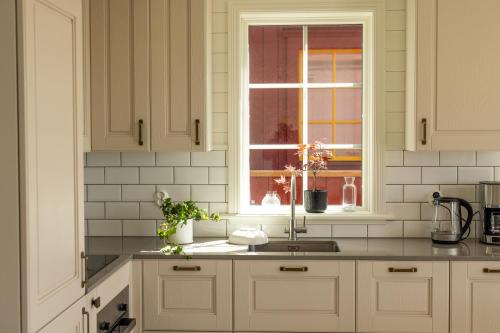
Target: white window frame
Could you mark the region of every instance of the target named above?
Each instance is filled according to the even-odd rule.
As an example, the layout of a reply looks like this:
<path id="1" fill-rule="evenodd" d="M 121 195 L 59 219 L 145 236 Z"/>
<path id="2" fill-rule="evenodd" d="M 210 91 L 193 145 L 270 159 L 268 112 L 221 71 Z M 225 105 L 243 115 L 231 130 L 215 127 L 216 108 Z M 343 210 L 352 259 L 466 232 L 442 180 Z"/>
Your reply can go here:
<path id="1" fill-rule="evenodd" d="M 310 0 L 306 1 L 294 0 L 263 1 L 259 0 L 228 0 L 228 94 L 229 118 L 229 145 L 228 162 L 229 166 L 228 203 L 229 214 L 248 216 L 287 216 L 289 208 L 270 213 L 263 213 L 260 207 L 250 205 L 249 149 L 248 102 L 249 79 L 248 38 L 248 26 L 253 25 L 306 25 L 359 24 L 363 25 L 363 133 L 362 172 L 363 182 L 362 195 L 363 206 L 353 213 L 343 213 L 339 206 L 330 206 L 326 214 L 313 214 L 316 218 L 320 216 L 327 219 L 337 218 L 344 219 L 362 218 L 385 219 L 382 192 L 382 158 L 385 128 L 384 106 L 385 102 L 385 61 L 384 0 L 332 0 L 326 1 Z M 301 87 L 305 84 L 281 84 L 285 87 L 294 86 Z M 299 215 L 309 215 L 299 211 Z"/>

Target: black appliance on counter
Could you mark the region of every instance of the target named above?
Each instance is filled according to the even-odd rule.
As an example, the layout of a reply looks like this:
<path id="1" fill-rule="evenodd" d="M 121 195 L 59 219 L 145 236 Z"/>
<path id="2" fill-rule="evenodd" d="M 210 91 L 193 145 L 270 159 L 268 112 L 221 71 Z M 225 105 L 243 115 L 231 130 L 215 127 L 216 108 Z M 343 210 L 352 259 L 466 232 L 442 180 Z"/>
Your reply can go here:
<path id="1" fill-rule="evenodd" d="M 87 257 L 86 266 L 87 276 L 86 274 L 87 279 L 89 279 L 96 275 L 97 273 L 106 267 L 114 261 L 120 257 L 117 255 L 90 255 L 88 256 Z"/>
<path id="2" fill-rule="evenodd" d="M 481 237 L 481 242 L 489 244 L 500 244 L 500 182 L 486 181 L 484 182 L 480 182 L 479 192 L 480 190 L 480 210 L 483 229 L 483 234 Z"/>
<path id="3" fill-rule="evenodd" d="M 129 317 L 129 287 L 127 286 L 97 314 L 97 331 L 101 333 L 130 333 L 136 324 L 136 319 Z"/>

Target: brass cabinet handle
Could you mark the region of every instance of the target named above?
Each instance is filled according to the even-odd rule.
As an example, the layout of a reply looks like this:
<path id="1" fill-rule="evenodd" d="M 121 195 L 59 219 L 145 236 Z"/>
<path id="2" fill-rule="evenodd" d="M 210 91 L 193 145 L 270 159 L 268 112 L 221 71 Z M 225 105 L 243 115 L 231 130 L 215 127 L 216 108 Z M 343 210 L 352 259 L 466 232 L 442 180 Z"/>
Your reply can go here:
<path id="1" fill-rule="evenodd" d="M 90 315 L 88 311 L 87 312 L 84 306 L 82 309 L 82 314 L 85 318 L 86 316 L 86 329 L 87 333 L 90 333 Z"/>
<path id="2" fill-rule="evenodd" d="M 415 267 L 407 268 L 399 268 L 389 267 L 388 270 L 389 272 L 394 273 L 398 273 L 402 272 L 409 273 L 414 273 L 418 271 L 419 270 Z"/>
<path id="3" fill-rule="evenodd" d="M 421 122 L 423 130 L 423 137 L 421 141 L 422 146 L 427 144 L 427 122 L 426 118 L 422 118 Z"/>
<path id="4" fill-rule="evenodd" d="M 307 266 L 295 267 L 280 266 L 280 271 L 285 272 L 306 272 L 308 271 L 308 267 Z"/>
<path id="5" fill-rule="evenodd" d="M 173 270 L 176 271 L 201 271 L 201 266 L 179 266 L 175 265 L 177 266 L 173 266 Z"/>
<path id="6" fill-rule="evenodd" d="M 139 119 L 138 124 L 139 122 L 139 139 L 138 143 L 141 147 L 142 146 L 144 142 L 143 141 L 143 123 L 144 123 L 142 119 Z"/>
<path id="7" fill-rule="evenodd" d="M 201 120 L 197 119 L 195 121 L 195 145 L 200 145 L 199 133 L 199 129 L 200 121 Z"/>
<path id="8" fill-rule="evenodd" d="M 486 273 L 500 273 L 500 269 L 495 269 L 483 268 L 483 272 Z"/>
<path id="9" fill-rule="evenodd" d="M 85 252 L 81 252 L 81 256 L 80 257 L 82 261 L 82 275 L 81 288 L 84 288 L 86 285 L 88 281 L 87 278 L 87 270 L 88 256 L 85 255 Z"/>

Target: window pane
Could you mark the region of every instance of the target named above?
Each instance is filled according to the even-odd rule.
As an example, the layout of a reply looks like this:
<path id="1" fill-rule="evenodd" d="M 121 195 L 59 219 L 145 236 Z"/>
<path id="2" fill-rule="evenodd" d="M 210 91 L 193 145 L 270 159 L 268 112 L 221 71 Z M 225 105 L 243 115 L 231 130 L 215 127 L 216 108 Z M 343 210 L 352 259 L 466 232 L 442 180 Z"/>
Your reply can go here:
<path id="1" fill-rule="evenodd" d="M 335 89 L 335 98 L 336 104 L 335 113 L 337 121 L 354 120 L 361 120 L 362 116 L 362 88 L 342 88 L 340 89 Z"/>
<path id="2" fill-rule="evenodd" d="M 300 76 L 300 53 L 302 49 L 302 26 L 250 26 L 249 32 L 250 83 L 298 83 Z"/>
<path id="3" fill-rule="evenodd" d="M 308 65 L 309 69 L 308 78 L 309 82 L 314 83 L 358 83 L 362 82 L 362 25 L 333 25 L 331 26 L 310 26 L 308 29 Z"/>
<path id="4" fill-rule="evenodd" d="M 250 89 L 250 144 L 297 144 L 299 133 L 299 89 Z"/>
<path id="5" fill-rule="evenodd" d="M 362 135 L 361 124 L 336 124 L 335 127 L 335 143 L 342 144 L 361 144 L 361 137 Z"/>
<path id="6" fill-rule="evenodd" d="M 279 178 L 284 172 L 284 167 L 290 164 L 296 166 L 300 165 L 299 157 L 296 154 L 296 150 L 250 150 L 250 205 L 260 205 L 267 191 L 277 191 L 283 206 L 289 204 L 289 194 L 286 195 L 281 185 L 275 183 L 274 179 Z M 302 204 L 302 176 L 297 179 L 297 204 Z"/>
<path id="7" fill-rule="evenodd" d="M 327 89 L 308 89 L 308 115 L 309 121 L 329 121 L 333 120 L 333 114 L 334 90 L 329 88 Z"/>
<path id="8" fill-rule="evenodd" d="M 313 143 L 316 141 L 321 141 L 322 143 L 329 144 L 333 143 L 333 124 L 310 124 L 308 127 L 308 143 Z"/>

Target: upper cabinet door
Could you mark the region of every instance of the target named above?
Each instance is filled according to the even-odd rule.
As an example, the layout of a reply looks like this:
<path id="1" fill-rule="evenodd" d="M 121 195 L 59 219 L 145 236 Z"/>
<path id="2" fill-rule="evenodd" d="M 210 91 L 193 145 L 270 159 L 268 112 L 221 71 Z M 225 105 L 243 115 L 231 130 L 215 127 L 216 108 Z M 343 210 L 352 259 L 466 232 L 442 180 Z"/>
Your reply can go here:
<path id="1" fill-rule="evenodd" d="M 422 150 L 500 150 L 500 95 L 497 90 L 500 83 L 500 40 L 497 35 L 500 28 L 498 17 L 500 10 L 500 2 L 495 0 L 410 0 L 408 8 L 408 60 L 407 97 L 408 125 L 407 148 Z"/>
<path id="2" fill-rule="evenodd" d="M 210 37 L 210 15 L 209 1 L 201 0 L 151 0 L 151 108 L 152 130 L 151 134 L 153 151 L 199 151 L 208 150 L 210 145 L 208 133 L 209 129 L 209 112 L 211 104 L 210 76 L 211 60 L 209 49 Z"/>
<path id="3" fill-rule="evenodd" d="M 90 0 L 90 9 L 91 105 L 92 127 L 92 150 L 125 151 L 148 151 L 150 146 L 149 133 L 149 37 L 148 32 L 149 1 L 119 0 Z"/>
<path id="4" fill-rule="evenodd" d="M 23 0 L 19 23 L 22 33 L 20 37 L 21 51 L 20 64 L 22 68 L 21 87 L 23 99 L 20 105 L 20 127 L 21 157 L 20 161 L 22 222 L 26 250 L 23 268 L 26 283 L 28 332 L 34 332 L 54 318 L 83 295 L 81 252 L 84 248 L 83 191 L 83 109 L 82 12 L 81 0 Z"/>

